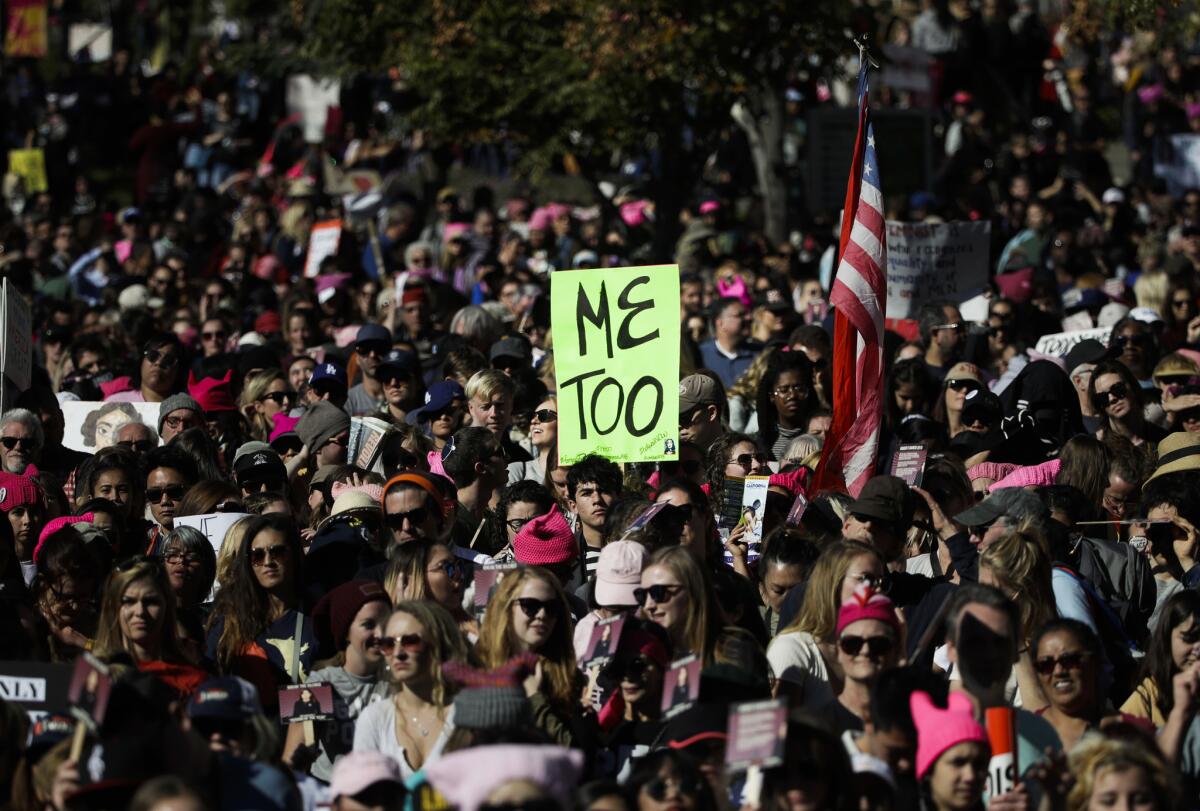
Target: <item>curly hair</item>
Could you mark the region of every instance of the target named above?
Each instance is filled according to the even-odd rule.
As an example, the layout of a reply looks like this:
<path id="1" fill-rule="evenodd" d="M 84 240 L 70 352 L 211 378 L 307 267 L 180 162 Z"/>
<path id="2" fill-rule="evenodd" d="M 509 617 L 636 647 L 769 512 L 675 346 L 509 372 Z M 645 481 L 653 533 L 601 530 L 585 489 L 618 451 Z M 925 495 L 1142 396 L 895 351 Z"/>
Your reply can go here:
<path id="1" fill-rule="evenodd" d="M 706 453 L 705 464 L 706 479 L 710 487 L 710 491 L 718 500 L 723 492 L 726 465 L 728 464 L 730 451 L 739 443 L 749 443 L 753 445 L 760 451 L 763 449 L 755 437 L 743 433 L 725 432 L 713 442 Z"/>
<path id="2" fill-rule="evenodd" d="M 1149 744 L 1134 740 L 1112 738 L 1101 735 L 1086 735 L 1069 754 L 1069 769 L 1076 781 L 1067 796 L 1066 808 L 1070 811 L 1084 811 L 1090 807 L 1091 796 L 1098 778 L 1105 772 L 1122 772 L 1132 769 L 1142 769 L 1152 788 L 1155 801 L 1153 807 L 1160 809 L 1176 808 L 1180 793 L 1180 789 L 1174 768 L 1168 765 L 1161 754 Z"/>

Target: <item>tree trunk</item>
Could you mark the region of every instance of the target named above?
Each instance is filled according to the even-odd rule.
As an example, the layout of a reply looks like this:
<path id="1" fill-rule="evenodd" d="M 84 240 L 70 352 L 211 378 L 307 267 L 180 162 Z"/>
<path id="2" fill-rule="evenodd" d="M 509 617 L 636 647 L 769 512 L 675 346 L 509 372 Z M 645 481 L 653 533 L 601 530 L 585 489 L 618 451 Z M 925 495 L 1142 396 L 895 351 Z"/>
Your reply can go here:
<path id="1" fill-rule="evenodd" d="M 688 175 L 692 162 L 684 151 L 682 128 L 678 126 L 663 127 L 659 135 L 661 155 L 661 175 L 655 179 L 654 195 L 655 211 L 653 246 L 654 261 L 665 262 L 674 262 L 677 241 L 681 232 L 680 215 L 686 202 L 686 196 L 694 184 L 695 178 Z"/>
<path id="2" fill-rule="evenodd" d="M 749 93 L 746 99 L 737 101 L 731 109 L 731 116 L 747 135 L 763 207 L 764 232 L 772 245 L 779 245 L 787 239 L 787 216 L 782 151 L 783 117 L 784 113 L 781 95 L 768 86 Z"/>

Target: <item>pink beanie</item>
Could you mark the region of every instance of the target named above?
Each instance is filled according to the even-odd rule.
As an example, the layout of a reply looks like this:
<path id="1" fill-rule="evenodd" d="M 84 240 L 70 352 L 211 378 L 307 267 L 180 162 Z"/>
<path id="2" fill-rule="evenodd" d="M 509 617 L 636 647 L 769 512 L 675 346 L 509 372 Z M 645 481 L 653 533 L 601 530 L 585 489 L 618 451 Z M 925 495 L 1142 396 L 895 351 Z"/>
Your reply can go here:
<path id="1" fill-rule="evenodd" d="M 37 487 L 29 476 L 0 471 L 0 513 L 6 513 L 18 507 L 40 503 L 41 499 L 39 491 Z"/>
<path id="2" fill-rule="evenodd" d="M 994 481 L 1000 480 L 1017 469 L 1017 465 L 1012 463 L 982 462 L 972 467 L 967 470 L 967 474 L 970 481 L 974 481 L 981 478 L 991 479 Z"/>
<path id="3" fill-rule="evenodd" d="M 269 435 L 269 442 L 273 442 L 277 439 L 286 434 L 294 434 L 300 418 L 289 416 L 283 412 L 279 412 L 272 416 L 274 426 Z"/>
<path id="4" fill-rule="evenodd" d="M 869 584 L 864 583 L 857 587 L 849 599 L 843 603 L 839 610 L 835 632 L 840 635 L 843 629 L 850 624 L 862 620 L 877 620 L 899 630 L 899 620 L 895 612 L 895 606 L 889 598 Z"/>
<path id="5" fill-rule="evenodd" d="M 569 562 L 578 556 L 578 546 L 569 526 L 556 504 L 547 514 L 531 519 L 514 537 L 512 545 L 515 559 L 518 563 L 530 565 L 551 565 Z"/>
<path id="6" fill-rule="evenodd" d="M 1040 486 L 1046 486 L 1055 484 L 1061 464 L 1061 459 L 1053 459 L 1035 466 L 1019 467 L 992 485 L 991 490 L 1015 487 Z"/>
<path id="7" fill-rule="evenodd" d="M 64 516 L 53 519 L 46 524 L 40 532 L 38 542 L 32 554 L 32 560 L 36 564 L 41 550 L 46 540 L 55 533 L 70 525 L 81 523 L 93 523 L 96 515 L 92 512 L 87 512 L 77 516 Z"/>
<path id="8" fill-rule="evenodd" d="M 976 720 L 970 699 L 961 693 L 951 692 L 946 710 L 938 708 L 927 693 L 916 690 L 910 697 L 910 708 L 918 736 L 916 763 L 916 773 L 918 780 L 922 780 L 941 755 L 956 744 L 974 741 L 988 745 L 989 740 L 985 728 Z"/>

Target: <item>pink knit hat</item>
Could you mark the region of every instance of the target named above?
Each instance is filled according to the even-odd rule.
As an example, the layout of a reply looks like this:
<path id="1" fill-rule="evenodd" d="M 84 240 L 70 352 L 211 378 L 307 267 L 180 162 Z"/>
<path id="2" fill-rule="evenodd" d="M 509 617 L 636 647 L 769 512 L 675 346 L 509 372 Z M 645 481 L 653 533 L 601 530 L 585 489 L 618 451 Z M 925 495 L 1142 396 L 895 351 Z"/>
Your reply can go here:
<path id="1" fill-rule="evenodd" d="M 982 462 L 973 466 L 967 470 L 967 474 L 970 481 L 974 481 L 981 478 L 991 479 L 995 481 L 1002 479 L 1010 473 L 1016 470 L 1018 466 L 1012 463 Z"/>
<path id="2" fill-rule="evenodd" d="M 269 442 L 273 442 L 282 436 L 288 434 L 295 434 L 296 425 L 300 422 L 300 417 L 293 417 L 289 416 L 283 412 L 279 412 L 272 416 L 274 426 L 269 436 Z"/>
<path id="3" fill-rule="evenodd" d="M 895 606 L 889 598 L 869 584 L 863 583 L 857 587 L 851 597 L 843 603 L 839 610 L 835 632 L 840 635 L 843 629 L 850 624 L 862 620 L 877 620 L 899 630 L 899 620 L 895 612 Z"/>
<path id="4" fill-rule="evenodd" d="M 87 512 L 77 516 L 64 516 L 53 519 L 44 526 L 39 534 L 39 538 L 32 555 L 32 560 L 36 564 L 41 550 L 46 540 L 55 533 L 70 525 L 81 523 L 94 523 L 95 516 L 94 512 Z"/>
<path id="5" fill-rule="evenodd" d="M 232 371 L 228 371 L 221 379 L 205 378 L 197 380 L 193 372 L 189 372 L 188 392 L 201 406 L 206 413 L 226 412 L 237 410 L 232 391 Z"/>
<path id="6" fill-rule="evenodd" d="M 0 471 L 0 513 L 6 513 L 20 506 L 30 505 L 40 503 L 41 499 L 39 490 L 30 477 L 26 475 L 21 475 Z"/>
<path id="7" fill-rule="evenodd" d="M 578 547 L 570 528 L 556 504 L 548 513 L 530 520 L 517 534 L 512 541 L 514 556 L 518 563 L 530 565 L 551 565 L 569 562 L 578 556 Z"/>
<path id="8" fill-rule="evenodd" d="M 961 693 L 951 692 L 946 710 L 938 708 L 927 693 L 916 690 L 910 697 L 910 706 L 914 724 L 918 733 L 918 740 L 916 760 L 916 773 L 918 780 L 922 780 L 941 755 L 952 747 L 963 742 L 976 741 L 988 745 L 989 740 L 985 728 L 976 720 L 970 699 Z"/>
<path id="9" fill-rule="evenodd" d="M 1053 459 L 1034 466 L 1019 467 L 993 484 L 990 490 L 995 490 L 1013 487 L 1042 486 L 1054 485 L 1062 463 L 1062 459 Z"/>

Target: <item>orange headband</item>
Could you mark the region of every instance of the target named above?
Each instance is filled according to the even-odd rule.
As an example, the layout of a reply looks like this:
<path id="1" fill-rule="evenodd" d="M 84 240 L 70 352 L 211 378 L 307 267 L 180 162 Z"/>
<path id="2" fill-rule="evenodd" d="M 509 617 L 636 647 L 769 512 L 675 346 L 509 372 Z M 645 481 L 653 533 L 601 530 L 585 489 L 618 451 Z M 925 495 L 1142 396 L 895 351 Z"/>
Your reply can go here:
<path id="1" fill-rule="evenodd" d="M 442 516 L 444 519 L 446 512 L 446 506 L 441 495 L 433 483 L 421 476 L 410 473 L 402 473 L 393 477 L 385 483 L 381 497 L 381 506 L 386 516 L 386 507 L 384 502 L 389 491 L 393 486 L 404 483 L 416 485 L 428 493 L 437 505 Z"/>

